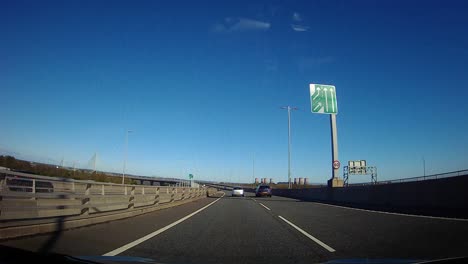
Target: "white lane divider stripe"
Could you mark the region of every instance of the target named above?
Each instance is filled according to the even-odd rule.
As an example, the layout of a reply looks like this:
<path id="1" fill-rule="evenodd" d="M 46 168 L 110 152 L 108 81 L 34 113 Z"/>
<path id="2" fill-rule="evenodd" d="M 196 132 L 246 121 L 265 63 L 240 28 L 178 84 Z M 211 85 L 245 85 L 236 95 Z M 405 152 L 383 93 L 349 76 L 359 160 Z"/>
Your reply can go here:
<path id="1" fill-rule="evenodd" d="M 260 203 L 259 204 L 268 210 L 272 210 L 263 204 L 261 203 Z"/>
<path id="2" fill-rule="evenodd" d="M 158 235 L 184 221 L 204 210 L 218 201 L 223 197 L 224 197 L 225 193 L 223 193 L 223 195 L 219 198 L 207 205 L 188 215 L 166 226 L 147 235 L 134 241 L 116 249 L 104 254 L 103 256 L 115 256 L 119 254 L 148 240 Z"/>
<path id="3" fill-rule="evenodd" d="M 305 231 L 294 224 L 283 217 L 281 216 L 277 216 L 281 219 L 290 225 L 304 235 L 318 244 L 330 252 L 335 252 L 335 249 L 332 248 L 318 239 L 314 237 Z"/>

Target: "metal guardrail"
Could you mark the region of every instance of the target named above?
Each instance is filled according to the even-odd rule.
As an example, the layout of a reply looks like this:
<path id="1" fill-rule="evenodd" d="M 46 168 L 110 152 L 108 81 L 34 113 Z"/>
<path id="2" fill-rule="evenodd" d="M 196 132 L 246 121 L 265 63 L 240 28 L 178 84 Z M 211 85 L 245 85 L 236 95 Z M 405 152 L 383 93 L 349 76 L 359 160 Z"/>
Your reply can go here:
<path id="1" fill-rule="evenodd" d="M 0 170 L 0 223 L 22 220 L 31 220 L 75 216 L 89 217 L 93 215 L 120 210 L 125 211 L 148 207 L 206 196 L 207 188 L 174 187 L 170 186 L 126 185 L 88 181 L 83 181 L 43 176 Z"/>
<path id="2" fill-rule="evenodd" d="M 468 170 L 459 170 L 461 171 L 456 171 L 444 173 L 430 175 L 424 176 L 415 177 L 398 179 L 385 181 L 378 181 L 375 183 L 359 183 L 349 184 L 349 186 L 360 186 L 373 185 L 390 184 L 397 183 L 410 182 L 421 181 L 438 179 L 468 175 Z"/>

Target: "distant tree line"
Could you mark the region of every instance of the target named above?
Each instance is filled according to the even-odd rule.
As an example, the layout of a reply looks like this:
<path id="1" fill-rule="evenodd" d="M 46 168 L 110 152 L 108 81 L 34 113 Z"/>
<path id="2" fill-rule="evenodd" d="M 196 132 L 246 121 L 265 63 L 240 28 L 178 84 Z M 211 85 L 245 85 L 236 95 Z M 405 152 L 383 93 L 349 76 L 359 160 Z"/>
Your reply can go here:
<path id="1" fill-rule="evenodd" d="M 22 172 L 46 176 L 68 178 L 79 180 L 92 180 L 98 182 L 121 183 L 122 179 L 118 177 L 108 175 L 102 172 L 92 172 L 88 170 L 67 168 L 61 167 L 54 165 L 33 162 L 22 160 L 17 159 L 12 156 L 0 156 L 0 166 L 6 167 L 12 170 Z M 126 184 L 136 184 L 136 181 L 126 178 L 125 181 Z"/>

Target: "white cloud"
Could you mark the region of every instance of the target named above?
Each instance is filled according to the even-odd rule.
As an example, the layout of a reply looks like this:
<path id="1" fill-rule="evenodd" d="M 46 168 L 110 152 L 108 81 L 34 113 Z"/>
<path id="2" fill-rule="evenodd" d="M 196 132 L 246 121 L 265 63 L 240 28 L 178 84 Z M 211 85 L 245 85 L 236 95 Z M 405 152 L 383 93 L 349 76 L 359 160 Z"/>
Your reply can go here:
<path id="1" fill-rule="evenodd" d="M 301 25 L 291 24 L 291 27 L 294 31 L 299 32 L 303 32 L 308 31 L 309 27 L 307 26 Z"/>
<path id="2" fill-rule="evenodd" d="M 241 18 L 238 23 L 233 26 L 232 29 L 232 30 L 237 31 L 256 30 L 268 30 L 270 27 L 270 23 L 260 21 L 249 19 Z"/>
<path id="3" fill-rule="evenodd" d="M 246 18 L 236 18 L 228 17 L 224 19 L 224 23 L 216 23 L 213 27 L 213 32 L 235 32 L 256 31 L 267 31 L 271 26 L 269 22 L 267 22 Z"/>
<path id="4" fill-rule="evenodd" d="M 304 23 L 304 19 L 302 15 L 300 13 L 296 12 L 294 12 L 292 16 L 292 22 L 291 27 L 294 31 L 299 32 L 305 32 L 309 30 L 309 27 Z"/>
<path id="5" fill-rule="evenodd" d="M 302 17 L 298 12 L 294 12 L 292 17 L 293 21 L 298 22 L 302 21 Z"/>

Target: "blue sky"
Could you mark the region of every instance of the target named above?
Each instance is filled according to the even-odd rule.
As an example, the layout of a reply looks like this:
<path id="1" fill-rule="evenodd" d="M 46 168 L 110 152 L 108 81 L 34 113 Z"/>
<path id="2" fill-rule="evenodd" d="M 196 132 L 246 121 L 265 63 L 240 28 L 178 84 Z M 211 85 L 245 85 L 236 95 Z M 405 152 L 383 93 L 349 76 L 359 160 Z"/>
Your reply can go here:
<path id="1" fill-rule="evenodd" d="M 292 177 L 309 177 L 311 182 L 324 182 L 331 176 L 331 156 L 329 116 L 310 113 L 309 82 L 336 85 L 339 108 L 337 119 L 340 162 L 363 159 L 378 167 L 380 180 L 416 176 L 423 174 L 422 157 L 426 160 L 426 172 L 437 173 L 468 168 L 468 105 L 466 101 L 468 94 L 468 5 L 462 1 L 317 1 L 217 1 L 124 1 L 3 1 L 0 5 L 0 85 L 3 111 L 0 133 L 0 151 L 33 160 L 58 163 L 63 158 L 66 164 L 87 167 L 92 154 L 98 153 L 98 169 L 120 172 L 123 166 L 125 130 L 129 129 L 128 171 L 135 174 L 181 177 L 193 172 L 198 179 L 212 180 L 251 181 L 254 155 L 256 176 L 287 180 L 287 113 L 280 106 L 291 105 L 301 109 L 292 113 Z M 356 176 L 352 181 L 368 181 L 367 176 Z"/>

